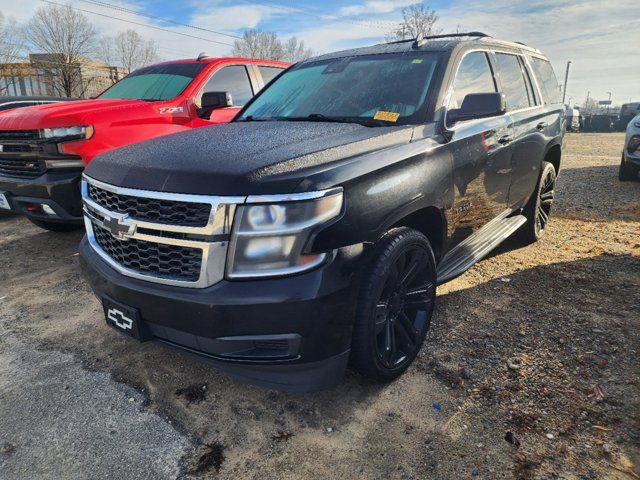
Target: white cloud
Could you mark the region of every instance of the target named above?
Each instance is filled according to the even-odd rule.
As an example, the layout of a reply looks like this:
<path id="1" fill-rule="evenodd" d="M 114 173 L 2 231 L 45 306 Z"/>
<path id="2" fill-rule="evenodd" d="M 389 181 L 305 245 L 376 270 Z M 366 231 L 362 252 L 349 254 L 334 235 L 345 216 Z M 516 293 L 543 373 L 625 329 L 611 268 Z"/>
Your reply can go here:
<path id="1" fill-rule="evenodd" d="M 582 102 L 589 90 L 593 98 L 604 99 L 608 91 L 612 91 L 614 103 L 640 99 L 640 56 L 637 52 L 640 44 L 640 30 L 632 25 L 640 15 L 640 5 L 637 0 L 608 0 L 605 5 L 599 0 L 452 0 L 446 7 L 437 8 L 440 17 L 439 26 L 446 32 L 461 30 L 481 30 L 499 38 L 521 41 L 541 49 L 551 60 L 562 83 L 567 60 L 573 60 L 567 94 L 576 102 Z M 183 8 L 192 15 L 186 22 L 206 28 L 238 34 L 250 27 L 277 31 L 284 37 L 295 35 L 316 52 L 321 53 L 385 41 L 384 36 L 400 18 L 400 9 L 417 1 L 413 0 L 354 0 L 339 11 L 341 18 L 319 6 L 302 12 L 302 7 L 280 7 L 256 0 L 252 3 L 232 3 L 228 0 L 186 0 Z M 220 56 L 229 53 L 231 46 L 178 35 L 88 13 L 87 17 L 103 35 L 112 35 L 119 31 L 131 28 L 159 43 L 164 59 L 195 55 L 201 50 Z M 151 26 L 160 26 L 169 30 L 228 44 L 235 39 L 197 30 L 164 24 L 136 15 L 74 1 L 71 6 Z M 27 21 L 36 9 L 45 4 L 37 0 L 0 0 L 0 10 L 5 16 Z M 117 4 L 134 11 L 142 11 L 142 0 L 124 0 Z M 313 9 L 321 18 L 308 14 Z M 63 3 L 68 0 L 54 0 Z"/>
<path id="2" fill-rule="evenodd" d="M 370 0 L 361 4 L 349 5 L 340 9 L 340 16 L 351 16 L 367 14 L 379 14 L 390 13 L 402 8 L 419 2 L 415 0 Z"/>

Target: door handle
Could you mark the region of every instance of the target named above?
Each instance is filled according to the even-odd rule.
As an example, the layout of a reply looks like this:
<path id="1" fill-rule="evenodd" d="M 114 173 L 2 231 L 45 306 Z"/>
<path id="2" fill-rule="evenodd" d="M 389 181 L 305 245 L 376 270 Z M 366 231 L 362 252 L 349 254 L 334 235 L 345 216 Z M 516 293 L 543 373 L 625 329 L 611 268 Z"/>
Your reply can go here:
<path id="1" fill-rule="evenodd" d="M 541 122 L 537 124 L 536 127 L 537 130 L 540 131 L 544 130 L 548 125 L 547 122 Z"/>
<path id="2" fill-rule="evenodd" d="M 504 135 L 498 139 L 498 143 L 502 145 L 507 145 L 513 141 L 513 137 L 510 135 Z"/>

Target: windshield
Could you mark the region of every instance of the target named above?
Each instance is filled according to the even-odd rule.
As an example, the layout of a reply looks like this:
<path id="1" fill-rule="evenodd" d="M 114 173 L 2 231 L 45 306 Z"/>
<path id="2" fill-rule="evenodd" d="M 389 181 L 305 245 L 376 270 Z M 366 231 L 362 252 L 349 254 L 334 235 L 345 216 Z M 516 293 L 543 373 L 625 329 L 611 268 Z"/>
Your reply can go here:
<path id="1" fill-rule="evenodd" d="M 181 63 L 150 66 L 133 72 L 101 94 L 98 98 L 123 99 L 158 100 L 167 100 L 175 97 L 182 93 L 185 89 L 202 70 L 206 64 L 200 63 Z"/>
<path id="2" fill-rule="evenodd" d="M 426 118 L 426 101 L 429 96 L 435 71 L 439 58 L 437 54 L 421 52 L 409 52 L 401 54 L 384 54 L 349 57 L 301 64 L 292 68 L 283 74 L 248 106 L 238 121 L 280 120 L 301 121 L 338 121 L 364 124 L 370 126 L 385 126 L 397 124 L 422 124 Z"/>

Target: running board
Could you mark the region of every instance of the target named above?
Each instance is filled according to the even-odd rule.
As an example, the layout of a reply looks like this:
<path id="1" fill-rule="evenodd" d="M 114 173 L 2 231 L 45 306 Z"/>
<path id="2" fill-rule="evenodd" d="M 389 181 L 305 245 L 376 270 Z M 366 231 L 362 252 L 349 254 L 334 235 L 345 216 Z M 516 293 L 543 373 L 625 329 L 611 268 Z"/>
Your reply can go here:
<path id="1" fill-rule="evenodd" d="M 442 284 L 451 280 L 462 274 L 477 262 L 483 258 L 502 242 L 512 234 L 528 220 L 524 215 L 517 215 L 510 217 L 506 217 L 501 215 L 490 222 L 483 227 L 474 234 L 467 238 L 447 253 L 439 265 L 437 274 L 438 284 Z"/>

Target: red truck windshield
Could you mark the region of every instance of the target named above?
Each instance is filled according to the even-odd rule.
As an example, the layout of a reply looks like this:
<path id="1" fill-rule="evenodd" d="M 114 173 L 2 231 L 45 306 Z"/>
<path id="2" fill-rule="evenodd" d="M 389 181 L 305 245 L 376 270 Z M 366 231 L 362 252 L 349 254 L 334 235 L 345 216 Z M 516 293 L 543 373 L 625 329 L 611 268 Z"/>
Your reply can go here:
<path id="1" fill-rule="evenodd" d="M 203 63 L 179 63 L 150 66 L 133 72 L 104 92 L 99 98 L 119 99 L 162 100 L 168 100 L 181 94 L 185 89 L 202 70 L 206 64 Z"/>

